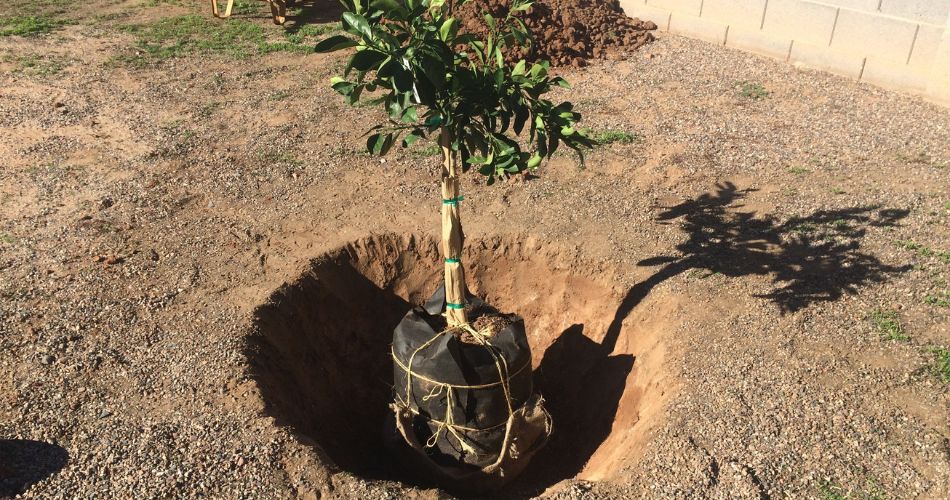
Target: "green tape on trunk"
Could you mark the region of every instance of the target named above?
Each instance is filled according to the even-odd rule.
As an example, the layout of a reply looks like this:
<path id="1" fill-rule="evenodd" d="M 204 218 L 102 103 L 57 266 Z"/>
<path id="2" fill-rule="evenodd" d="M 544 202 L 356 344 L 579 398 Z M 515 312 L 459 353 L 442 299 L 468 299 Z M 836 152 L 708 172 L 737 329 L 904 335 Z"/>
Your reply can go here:
<path id="1" fill-rule="evenodd" d="M 447 258 L 443 260 L 446 263 L 450 263 L 450 264 L 454 263 L 455 264 L 460 263 L 460 259 L 454 258 Z"/>
<path id="2" fill-rule="evenodd" d="M 464 200 L 464 196 L 457 196 L 459 197 L 448 199 L 443 199 L 443 204 L 448 205 L 458 205 L 458 202 Z"/>
<path id="3" fill-rule="evenodd" d="M 459 304 L 448 302 L 446 302 L 446 307 L 452 309 L 464 309 L 464 304 Z"/>

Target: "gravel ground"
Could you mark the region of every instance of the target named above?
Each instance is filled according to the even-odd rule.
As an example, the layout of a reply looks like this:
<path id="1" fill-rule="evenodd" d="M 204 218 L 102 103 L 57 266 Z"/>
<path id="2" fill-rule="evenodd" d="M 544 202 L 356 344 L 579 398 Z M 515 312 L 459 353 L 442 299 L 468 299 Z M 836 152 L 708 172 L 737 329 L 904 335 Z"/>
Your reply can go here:
<path id="1" fill-rule="evenodd" d="M 0 496 L 51 497 L 141 496 L 435 498 L 441 493 L 334 471 L 309 440 L 278 424 L 264 406 L 244 352 L 253 309 L 320 252 L 373 232 L 436 233 L 437 161 L 422 149 L 397 153 L 383 161 L 360 154 L 362 121 L 376 119 L 376 110 L 346 107 L 326 85 L 343 57 L 279 52 L 242 58 L 195 54 L 147 64 L 124 63 L 136 35 L 118 26 L 207 7 L 176 2 L 120 13 L 113 2 L 94 3 L 72 14 L 74 23 L 42 37 L 0 37 L 0 437 Z M 593 151 L 582 169 L 566 154 L 545 165 L 537 178 L 490 187 L 467 183 L 464 217 L 468 234 L 524 234 L 582 248 L 586 258 L 619 266 L 618 282 L 670 304 L 674 327 L 663 338 L 670 396 L 655 427 L 599 481 L 583 476 L 550 489 L 550 497 L 856 497 L 945 498 L 950 496 L 950 392 L 933 367 L 936 347 L 950 347 L 950 230 L 950 111 L 904 95 L 663 33 L 657 41 L 621 59 L 563 73 L 575 86 L 569 93 L 591 128 L 627 131 L 632 138 Z M 874 311 L 893 314 L 900 331 L 872 319 Z M 263 10 L 252 22 L 272 31 Z M 38 52 L 41 68 L 23 61 Z"/>

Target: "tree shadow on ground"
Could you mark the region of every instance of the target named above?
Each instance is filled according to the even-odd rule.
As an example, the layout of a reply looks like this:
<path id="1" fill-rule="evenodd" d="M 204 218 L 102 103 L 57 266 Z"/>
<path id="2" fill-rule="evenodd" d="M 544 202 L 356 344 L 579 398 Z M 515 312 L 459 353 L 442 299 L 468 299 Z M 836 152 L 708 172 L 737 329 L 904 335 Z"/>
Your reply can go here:
<path id="1" fill-rule="evenodd" d="M 320 24 L 340 21 L 343 11 L 342 5 L 338 2 L 330 0 L 298 0 L 292 5 L 287 6 L 295 8 L 292 10 L 288 10 L 287 20 L 285 24 L 285 28 L 288 32 L 293 33 L 297 32 L 304 26 L 308 24 Z"/>
<path id="2" fill-rule="evenodd" d="M 342 5 L 338 2 L 331 0 L 288 0 L 286 5 L 287 9 L 285 19 L 284 28 L 290 33 L 296 33 L 304 26 L 308 24 L 322 24 L 340 21 L 343 11 Z M 253 6 L 247 11 L 240 10 L 236 5 L 233 18 L 249 19 L 272 20 L 272 13 L 267 3 L 257 2 L 252 2 Z M 227 3 L 223 0 L 218 0 L 221 6 Z"/>
<path id="3" fill-rule="evenodd" d="M 32 486 L 62 469 L 68 462 L 69 456 L 66 450 L 60 446 L 39 441 L 15 439 L 2 439 L 0 443 L 0 497 L 12 497 L 22 493 Z"/>
<path id="4" fill-rule="evenodd" d="M 742 212 L 739 202 L 755 189 L 738 190 L 733 183 L 718 184 L 716 193 L 708 193 L 669 208 L 657 217 L 663 224 L 679 219 L 681 230 L 688 236 L 687 240 L 676 247 L 680 255 L 652 257 L 639 262 L 640 267 L 666 264 L 651 277 L 631 289 L 615 319 L 622 320 L 653 286 L 687 270 L 698 270 L 730 277 L 753 275 L 770 275 L 774 286 L 770 292 L 755 296 L 771 300 L 784 313 L 797 311 L 815 302 L 830 302 L 838 300 L 845 294 L 856 294 L 862 285 L 887 281 L 891 276 L 908 271 L 911 266 L 892 266 L 883 263 L 876 257 L 860 249 L 868 227 L 892 227 L 909 214 L 909 210 L 883 209 L 879 205 L 817 211 L 805 217 L 792 217 L 784 221 L 768 214 L 759 216 L 754 212 Z"/>
<path id="5" fill-rule="evenodd" d="M 539 366 L 535 371 L 535 386 L 545 399 L 545 406 L 551 415 L 555 430 L 544 449 L 534 458 L 522 477 L 514 485 L 512 491 L 525 496 L 534 496 L 560 481 L 576 476 L 595 452 L 611 433 L 613 422 L 626 387 L 626 380 L 634 365 L 635 357 L 628 354 L 611 355 L 621 330 L 612 331 L 600 344 L 584 335 L 584 325 L 576 324 L 566 329 L 545 352 Z"/>
<path id="6" fill-rule="evenodd" d="M 896 226 L 910 212 L 871 206 L 819 211 L 805 217 L 794 217 L 784 221 L 770 215 L 758 216 L 753 212 L 743 212 L 739 203 L 752 189 L 739 190 L 733 183 L 717 184 L 716 191 L 665 209 L 657 218 L 666 225 L 678 221 L 688 239 L 676 247 L 680 254 L 650 258 L 637 263 L 642 266 L 663 266 L 651 276 L 631 288 L 619 305 L 602 342 L 598 343 L 585 336 L 582 325 L 572 325 L 546 350 L 535 376 L 537 387 L 545 397 L 555 425 L 555 432 L 545 450 L 538 455 L 518 483 L 530 489 L 514 489 L 520 493 L 537 493 L 561 480 L 575 477 L 609 435 L 634 362 L 634 356 L 623 354 L 612 355 L 621 331 L 623 321 L 655 286 L 684 272 L 698 270 L 709 275 L 716 273 L 731 277 L 754 275 L 770 275 L 774 286 L 770 292 L 756 296 L 775 302 L 783 314 L 799 310 L 813 303 L 834 301 L 846 294 L 856 294 L 862 285 L 885 281 L 893 275 L 907 271 L 911 267 L 887 265 L 871 254 L 861 251 L 861 244 L 868 227 Z"/>

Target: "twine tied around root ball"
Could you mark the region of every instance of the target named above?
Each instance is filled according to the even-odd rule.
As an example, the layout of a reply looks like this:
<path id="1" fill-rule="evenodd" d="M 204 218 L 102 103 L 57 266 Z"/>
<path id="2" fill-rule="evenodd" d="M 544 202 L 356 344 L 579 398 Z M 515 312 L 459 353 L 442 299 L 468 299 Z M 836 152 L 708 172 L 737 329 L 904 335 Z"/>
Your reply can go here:
<path id="1" fill-rule="evenodd" d="M 469 444 L 459 431 L 468 432 L 484 432 L 507 426 L 514 414 L 514 410 L 509 386 L 511 377 L 516 375 L 531 364 L 530 359 L 513 374 L 509 374 L 507 362 L 495 346 L 491 345 L 488 339 L 488 327 L 480 331 L 475 329 L 469 324 L 451 326 L 435 335 L 415 350 L 410 357 L 407 366 L 403 365 L 392 351 L 394 363 L 407 373 L 406 393 L 406 402 L 396 395 L 398 405 L 438 426 L 435 433 L 425 443 L 426 448 L 435 447 L 443 431 L 454 436 L 462 449 L 471 454 L 478 455 L 477 450 Z M 470 386 L 450 384 L 433 380 L 413 372 L 412 367 L 416 355 L 431 345 L 444 334 L 462 331 L 470 334 L 477 342 L 489 352 L 495 363 L 499 376 L 499 382 Z M 456 403 L 453 391 L 457 389 L 481 389 L 495 386 L 501 384 L 508 411 L 508 418 L 502 423 L 486 428 L 474 428 L 454 423 L 453 409 Z M 442 421 L 422 414 L 411 406 L 412 396 L 412 377 L 434 384 L 433 389 L 421 399 L 427 401 L 438 396 L 446 390 L 446 416 Z"/>

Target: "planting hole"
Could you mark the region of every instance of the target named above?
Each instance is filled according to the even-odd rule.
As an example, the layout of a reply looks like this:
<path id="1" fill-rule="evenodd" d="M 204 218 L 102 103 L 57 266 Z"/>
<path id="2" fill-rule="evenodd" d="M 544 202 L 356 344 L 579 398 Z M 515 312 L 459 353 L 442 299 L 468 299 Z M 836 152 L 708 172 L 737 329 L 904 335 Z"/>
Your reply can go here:
<path id="1" fill-rule="evenodd" d="M 644 304 L 613 281 L 614 273 L 599 265 L 585 264 L 577 251 L 552 248 L 532 239 L 493 238 L 467 241 L 464 259 L 470 290 L 501 310 L 523 316 L 532 351 L 536 390 L 541 391 L 554 423 L 554 431 L 547 445 L 505 493 L 517 496 L 535 494 L 565 479 L 607 480 L 635 461 L 660 405 L 661 383 L 662 348 L 658 340 L 663 321 L 643 313 Z M 255 330 L 247 349 L 254 377 L 269 409 L 280 425 L 288 425 L 304 442 L 313 443 L 339 468 L 367 479 L 384 479 L 425 486 L 403 472 L 385 449 L 383 431 L 391 400 L 392 368 L 390 349 L 393 328 L 412 306 L 422 303 L 439 286 L 442 275 L 438 245 L 432 240 L 410 236 L 387 235 L 365 238 L 315 258 L 305 273 L 276 291 L 255 313 Z"/>

